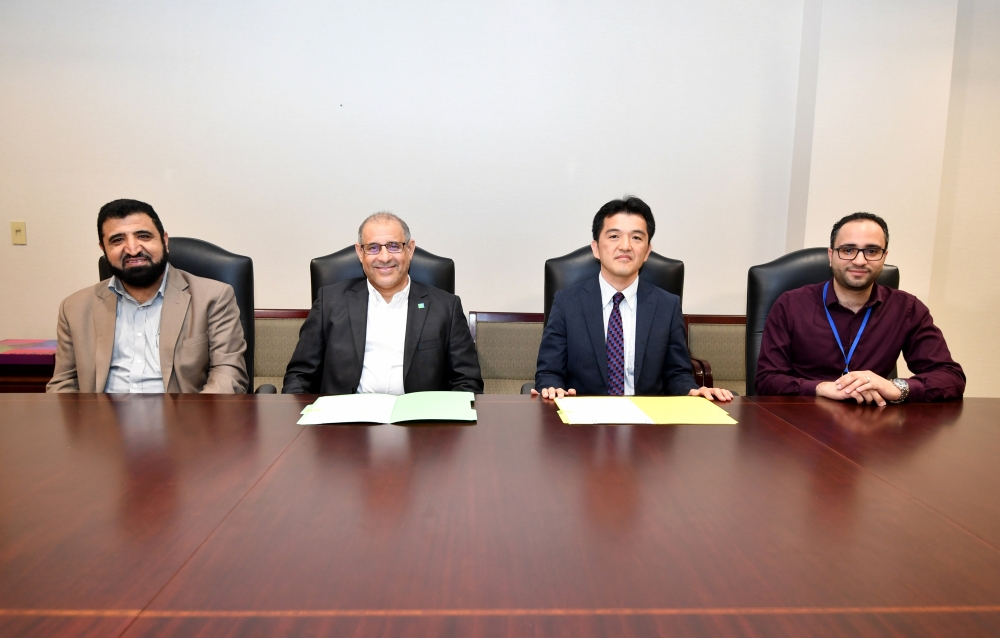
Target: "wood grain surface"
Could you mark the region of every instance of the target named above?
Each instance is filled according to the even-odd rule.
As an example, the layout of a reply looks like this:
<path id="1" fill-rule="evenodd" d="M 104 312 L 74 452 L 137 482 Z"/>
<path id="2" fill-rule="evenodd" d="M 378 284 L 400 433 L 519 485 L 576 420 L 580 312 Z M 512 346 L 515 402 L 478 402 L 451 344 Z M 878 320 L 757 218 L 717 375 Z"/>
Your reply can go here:
<path id="1" fill-rule="evenodd" d="M 1000 549 L 1000 404 L 997 400 L 972 398 L 959 402 L 918 405 L 890 405 L 883 408 L 843 404 L 823 399 L 809 399 L 810 406 L 768 403 L 766 408 L 809 435 Z"/>
<path id="2" fill-rule="evenodd" d="M 300 431 L 287 425 L 288 415 L 296 413 L 296 404 L 281 412 L 275 404 L 184 396 L 134 396 L 111 399 L 106 395 L 8 395 L 0 396 L 0 609 L 141 609 L 198 548 Z M 11 617 L 0 614 L 0 635 L 10 635 L 1 626 Z"/>
<path id="3" fill-rule="evenodd" d="M 139 397 L 6 395 L 0 398 L 0 634 L 97 636 L 284 635 L 638 636 L 655 635 L 997 635 L 1000 631 L 1000 552 L 987 536 L 997 511 L 974 517 L 961 501 L 950 510 L 933 502 L 965 487 L 988 508 L 995 496 L 988 470 L 989 453 L 1000 449 L 989 420 L 1000 401 L 973 401 L 947 406 L 904 406 L 905 424 L 873 427 L 874 412 L 812 402 L 738 400 L 725 408 L 740 422 L 735 426 L 566 426 L 558 420 L 553 403 L 519 396 L 477 398 L 478 423 L 469 425 L 295 427 L 296 414 L 312 397 Z M 965 471 L 949 471 L 956 458 L 972 457 Z"/>

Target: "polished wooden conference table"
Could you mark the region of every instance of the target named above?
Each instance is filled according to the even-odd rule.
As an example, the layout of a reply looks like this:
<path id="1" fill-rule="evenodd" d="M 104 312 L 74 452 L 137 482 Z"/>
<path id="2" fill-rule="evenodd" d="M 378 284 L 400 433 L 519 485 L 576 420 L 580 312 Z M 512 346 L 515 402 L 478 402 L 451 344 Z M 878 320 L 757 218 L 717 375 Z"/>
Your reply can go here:
<path id="1" fill-rule="evenodd" d="M 968 399 L 960 403 L 869 408 L 808 399 L 738 399 L 726 408 L 740 423 L 733 426 L 566 426 L 550 402 L 518 396 L 478 396 L 476 425 L 296 427 L 297 412 L 314 397 L 270 396 L 133 396 L 0 394 L 0 636 L 651 636 L 799 636 L 804 635 L 997 636 L 1000 624 L 1000 400 Z"/>

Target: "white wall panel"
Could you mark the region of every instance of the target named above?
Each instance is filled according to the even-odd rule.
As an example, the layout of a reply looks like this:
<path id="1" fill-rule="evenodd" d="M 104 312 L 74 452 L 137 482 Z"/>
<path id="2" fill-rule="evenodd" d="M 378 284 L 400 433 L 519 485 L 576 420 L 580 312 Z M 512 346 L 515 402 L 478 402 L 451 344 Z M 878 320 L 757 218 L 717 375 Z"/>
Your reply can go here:
<path id="1" fill-rule="evenodd" d="M 839 218 L 856 211 L 870 211 L 885 218 L 890 228 L 889 262 L 901 268 L 901 287 L 926 301 L 929 295 L 933 247 L 939 202 L 952 67 L 957 0 L 888 0 L 880 2 L 848 1 L 824 2 L 805 246 L 828 246 L 831 226 Z"/>
<path id="2" fill-rule="evenodd" d="M 590 219 L 602 203 L 629 191 L 649 201 L 659 220 L 655 249 L 687 262 L 686 312 L 742 313 L 747 268 L 784 252 L 802 17 L 802 1 L 773 0 L 766 2 L 428 2 L 314 3 L 292 2 L 3 2 L 0 10 L 0 221 L 27 220 L 29 246 L 0 245 L 1 337 L 52 337 L 59 300 L 96 279 L 96 213 L 103 203 L 122 196 L 148 200 L 160 213 L 170 234 L 203 238 L 255 259 L 258 308 L 308 306 L 308 260 L 352 243 L 357 224 L 368 213 L 389 208 L 409 221 L 419 245 L 457 260 L 458 288 L 467 309 L 541 311 L 543 261 L 588 243 Z"/>

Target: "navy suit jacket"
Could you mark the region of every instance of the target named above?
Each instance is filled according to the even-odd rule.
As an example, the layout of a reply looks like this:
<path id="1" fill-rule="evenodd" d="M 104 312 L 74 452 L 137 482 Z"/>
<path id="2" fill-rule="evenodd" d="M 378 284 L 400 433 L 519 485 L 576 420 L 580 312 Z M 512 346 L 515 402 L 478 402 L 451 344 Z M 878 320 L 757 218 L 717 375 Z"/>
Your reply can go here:
<path id="1" fill-rule="evenodd" d="M 369 293 L 366 278 L 344 280 L 321 288 L 299 335 L 299 340 L 286 370 L 282 393 L 305 393 L 330 395 L 354 393 L 361 379 L 366 340 Z M 456 295 L 411 280 L 405 332 L 403 370 L 405 392 L 454 390 L 482 393 L 483 385 L 477 354 L 460 300 Z"/>
<path id="2" fill-rule="evenodd" d="M 540 346 L 536 371 L 535 386 L 538 391 L 549 387 L 575 389 L 579 395 L 608 395 L 608 365 L 600 285 L 596 277 L 556 293 Z M 692 375 L 690 355 L 687 346 L 681 305 L 679 297 L 640 280 L 637 291 L 634 379 L 635 395 L 686 395 L 690 390 L 699 388 Z"/>

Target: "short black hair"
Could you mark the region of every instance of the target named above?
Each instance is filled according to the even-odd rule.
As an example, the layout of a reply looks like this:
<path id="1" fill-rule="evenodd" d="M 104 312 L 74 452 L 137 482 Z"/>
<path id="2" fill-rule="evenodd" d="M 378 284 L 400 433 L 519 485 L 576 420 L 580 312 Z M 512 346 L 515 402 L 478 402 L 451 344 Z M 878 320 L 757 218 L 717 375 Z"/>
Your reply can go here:
<path id="1" fill-rule="evenodd" d="M 621 213 L 639 215 L 643 217 L 647 225 L 648 239 L 652 240 L 655 230 L 655 221 L 650 207 L 638 197 L 626 196 L 624 198 L 611 201 L 602 206 L 594 218 L 592 228 L 593 239 L 597 241 L 602 230 L 605 218 Z"/>
<path id="2" fill-rule="evenodd" d="M 151 205 L 137 200 L 125 199 L 118 199 L 104 205 L 100 210 L 97 221 L 97 226 L 99 241 L 103 246 L 103 226 L 106 220 L 111 219 L 122 219 L 130 215 L 139 213 L 148 215 L 150 217 L 161 236 L 161 241 L 165 233 L 163 226 L 157 214 L 154 210 Z"/>
<path id="3" fill-rule="evenodd" d="M 836 248 L 835 243 L 836 237 L 840 229 L 847 223 L 856 221 L 865 220 L 872 221 L 878 224 L 882 229 L 884 233 L 885 243 L 884 249 L 888 249 L 889 237 L 889 233 L 887 225 L 884 219 L 874 214 L 867 212 L 856 212 L 844 217 L 834 224 L 830 238 L 830 249 Z"/>

